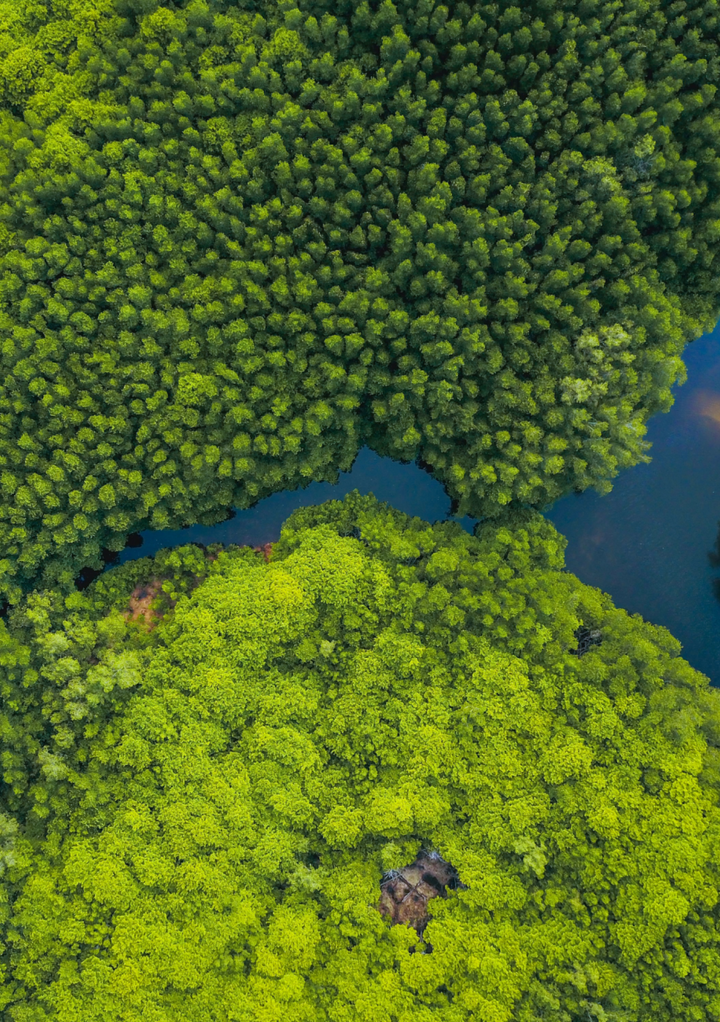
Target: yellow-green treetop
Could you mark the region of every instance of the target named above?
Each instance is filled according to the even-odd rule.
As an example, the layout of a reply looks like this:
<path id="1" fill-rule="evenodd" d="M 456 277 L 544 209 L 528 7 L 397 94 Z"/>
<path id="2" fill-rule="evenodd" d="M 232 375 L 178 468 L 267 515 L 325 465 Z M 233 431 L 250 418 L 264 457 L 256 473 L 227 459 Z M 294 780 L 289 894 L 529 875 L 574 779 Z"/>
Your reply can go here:
<path id="1" fill-rule="evenodd" d="M 541 507 L 570 489 L 605 488 L 619 469 L 645 458 L 645 419 L 671 403 L 670 385 L 682 375 L 682 345 L 713 324 L 717 315 L 719 224 L 718 12 L 715 0 L 670 4 L 656 0 L 537 0 L 519 5 L 405 0 L 265 2 L 121 0 L 14 2 L 0 3 L 0 541 L 4 592 L 14 601 L 38 579 L 66 584 L 105 547 L 119 549 L 129 531 L 217 521 L 228 508 L 347 469 L 363 442 L 396 458 L 424 460 L 466 512 L 489 517 L 508 505 Z"/>
<path id="2" fill-rule="evenodd" d="M 0 822 L 3 889 L 0 1011 L 11 1022 L 258 1022 L 535 1022 L 697 1022 L 720 1013 L 719 881 L 720 695 L 682 659 L 670 634 L 614 608 L 608 598 L 562 570 L 564 541 L 538 513 L 519 513 L 502 527 L 488 522 L 472 538 L 454 524 L 430 526 L 353 494 L 348 499 L 293 514 L 268 564 L 250 551 L 228 550 L 211 559 L 192 546 L 109 571 L 82 593 L 37 592 L 17 606 L 1 629 L 3 800 L 9 812 Z M 381 876 L 412 861 L 420 849 L 437 852 L 458 870 L 462 887 L 427 903 L 431 918 L 421 942 L 412 928 L 392 925 L 378 910 Z M 152 632 L 122 616 L 131 589 L 149 577 L 166 578 Z M 601 631 L 601 642 L 578 657 L 575 634 L 581 625 Z"/>

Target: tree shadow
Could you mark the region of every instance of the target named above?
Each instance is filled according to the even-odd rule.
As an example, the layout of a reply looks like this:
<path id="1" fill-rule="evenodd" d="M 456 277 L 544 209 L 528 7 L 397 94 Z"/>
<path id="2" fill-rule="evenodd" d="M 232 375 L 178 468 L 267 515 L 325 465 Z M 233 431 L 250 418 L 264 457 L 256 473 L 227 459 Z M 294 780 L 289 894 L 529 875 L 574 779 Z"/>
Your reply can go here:
<path id="1" fill-rule="evenodd" d="M 716 569 L 720 569 L 720 532 L 719 530 L 715 545 L 712 550 L 708 553 L 708 560 L 712 568 Z M 712 580 L 712 587 L 716 598 L 720 601 L 720 575 Z M 718 524 L 720 530 L 720 521 Z"/>
<path id="2" fill-rule="evenodd" d="M 98 577 L 109 567 L 116 565 L 119 561 L 119 553 L 104 548 L 101 553 L 102 567 L 98 568 L 87 566 L 81 570 L 75 581 L 75 586 L 79 591 L 83 591 Z"/>

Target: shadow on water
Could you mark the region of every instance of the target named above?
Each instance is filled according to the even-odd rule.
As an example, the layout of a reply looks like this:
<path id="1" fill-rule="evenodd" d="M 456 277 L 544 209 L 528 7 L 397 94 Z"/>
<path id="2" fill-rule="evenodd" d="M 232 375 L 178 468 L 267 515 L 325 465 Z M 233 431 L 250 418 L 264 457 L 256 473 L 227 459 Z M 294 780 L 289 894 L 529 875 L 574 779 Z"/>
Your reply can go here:
<path id="1" fill-rule="evenodd" d="M 103 564 L 103 569 L 98 569 L 87 567 L 83 569 L 75 580 L 76 588 L 81 591 L 85 590 L 103 571 L 120 563 L 120 554 L 104 548 L 101 553 Z"/>
<path id="2" fill-rule="evenodd" d="M 708 561 L 711 567 L 715 570 L 720 569 L 720 530 L 716 538 L 715 547 L 708 553 Z M 720 601 L 720 577 L 715 577 L 712 582 L 713 590 L 717 599 Z M 717 526 L 720 528 L 720 521 Z"/>

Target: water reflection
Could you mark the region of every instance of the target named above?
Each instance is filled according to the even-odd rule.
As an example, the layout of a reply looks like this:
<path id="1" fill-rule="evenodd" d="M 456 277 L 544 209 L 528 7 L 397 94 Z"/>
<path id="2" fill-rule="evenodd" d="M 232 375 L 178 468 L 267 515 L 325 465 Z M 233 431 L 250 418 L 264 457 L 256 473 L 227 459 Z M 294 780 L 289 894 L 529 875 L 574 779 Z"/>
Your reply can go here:
<path id="1" fill-rule="evenodd" d="M 670 630 L 683 644 L 683 656 L 720 685 L 720 605 L 715 597 L 720 591 L 717 569 L 720 565 L 720 538 L 717 531 L 720 512 L 720 328 L 689 346 L 685 355 L 689 381 L 676 391 L 676 402 L 669 415 L 660 415 L 651 420 L 647 438 L 652 442 L 651 464 L 637 466 L 620 475 L 607 497 L 591 493 L 565 498 L 548 511 L 548 516 L 569 541 L 566 556 L 568 568 L 586 582 L 611 594 L 616 604 Z M 715 553 L 707 557 L 715 542 Z"/>
<path id="2" fill-rule="evenodd" d="M 695 392 L 693 401 L 697 414 L 702 417 L 707 419 L 718 428 L 720 428 L 720 393 L 701 389 Z M 718 436 L 720 439 L 720 432 Z"/>

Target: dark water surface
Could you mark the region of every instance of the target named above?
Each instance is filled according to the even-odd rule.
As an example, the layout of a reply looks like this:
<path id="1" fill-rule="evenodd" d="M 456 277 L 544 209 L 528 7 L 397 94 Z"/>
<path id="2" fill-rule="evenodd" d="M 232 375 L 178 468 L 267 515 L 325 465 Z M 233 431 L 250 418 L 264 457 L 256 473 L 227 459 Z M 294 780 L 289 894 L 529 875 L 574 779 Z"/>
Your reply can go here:
<path id="1" fill-rule="evenodd" d="M 415 464 L 404 464 L 378 455 L 364 447 L 358 455 L 350 472 L 340 474 L 338 484 L 312 483 L 304 489 L 280 492 L 260 501 L 252 508 L 237 511 L 232 519 L 213 526 L 198 525 L 179 530 L 146 531 L 141 534 L 143 541 L 140 548 L 126 548 L 119 556 L 119 563 L 135 558 L 151 555 L 164 548 L 194 542 L 205 544 L 218 543 L 258 546 L 278 539 L 282 525 L 293 511 L 303 506 L 319 504 L 332 499 L 340 499 L 355 488 L 365 495 L 373 493 L 378 500 L 385 501 L 404 513 L 430 521 L 451 520 L 459 522 L 468 532 L 472 532 L 475 522 L 469 518 L 454 518 L 450 515 L 451 503 L 441 484 Z"/>
<path id="2" fill-rule="evenodd" d="M 717 543 L 720 514 L 720 325 L 713 333 L 691 344 L 685 351 L 689 382 L 677 390 L 672 412 L 651 419 L 647 438 L 652 442 L 652 463 L 638 466 L 620 475 L 611 493 L 603 497 L 591 492 L 562 499 L 547 513 L 551 521 L 568 538 L 567 565 L 582 581 L 609 592 L 618 606 L 668 628 L 683 643 L 683 656 L 720 685 L 720 603 L 714 583 L 720 576 L 720 568 L 710 562 Z M 364 448 L 349 473 L 341 473 L 338 484 L 314 483 L 302 490 L 278 493 L 216 526 L 143 532 L 141 545 L 124 549 L 119 562 L 156 553 L 160 549 L 190 542 L 259 545 L 277 540 L 283 521 L 298 507 L 339 498 L 354 488 L 428 521 L 449 520 L 451 503 L 440 484 L 414 464 L 400 464 Z M 472 519 L 455 519 L 472 532 Z"/>
<path id="3" fill-rule="evenodd" d="M 675 403 L 669 414 L 651 418 L 646 438 L 652 443 L 650 464 L 637 466 L 620 474 L 611 493 L 603 497 L 593 492 L 563 498 L 546 514 L 568 539 L 565 563 L 584 582 L 608 592 L 618 606 L 668 628 L 683 643 L 683 657 L 720 685 L 720 604 L 715 583 L 720 576 L 720 568 L 712 564 L 713 550 L 716 555 L 720 514 L 720 327 L 687 347 L 684 356 L 688 371 L 687 384 L 676 389 Z"/>

